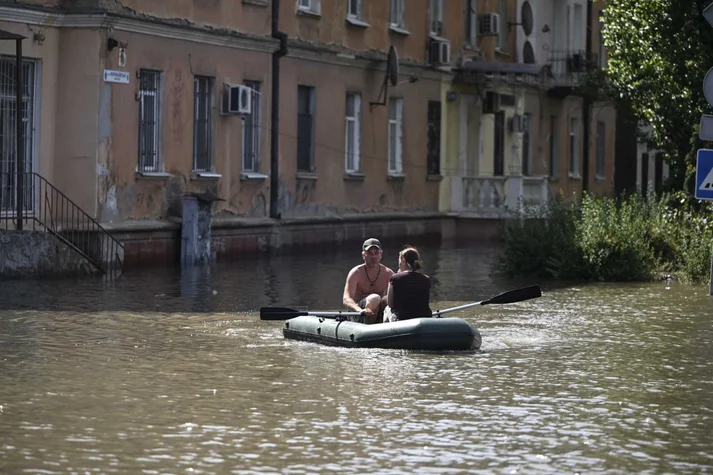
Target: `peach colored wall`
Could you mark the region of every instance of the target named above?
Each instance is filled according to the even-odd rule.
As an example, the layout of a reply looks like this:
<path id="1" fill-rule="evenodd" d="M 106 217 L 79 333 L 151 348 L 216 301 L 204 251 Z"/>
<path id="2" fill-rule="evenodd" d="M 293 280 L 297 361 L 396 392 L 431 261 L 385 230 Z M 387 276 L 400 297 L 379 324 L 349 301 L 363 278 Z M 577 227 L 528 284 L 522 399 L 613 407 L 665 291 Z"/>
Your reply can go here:
<path id="1" fill-rule="evenodd" d="M 427 101 L 440 99 L 440 81 L 424 79 L 416 83 L 401 85 L 388 91 L 391 97 L 404 97 L 403 158 L 404 181 L 387 181 L 388 133 L 388 106 L 369 107 L 369 101 L 377 101 L 384 73 L 346 67 L 288 59 L 284 61 L 282 85 L 283 94 L 281 108 L 285 113 L 281 117 L 281 180 L 285 180 L 288 190 L 295 195 L 287 200 L 288 208 L 298 215 L 310 209 L 349 211 L 355 212 L 393 210 L 436 209 L 438 188 L 437 183 L 427 181 L 426 154 L 426 141 Z M 297 89 L 298 84 L 316 86 L 316 131 L 315 160 L 317 180 L 296 179 L 296 111 Z M 361 123 L 361 168 L 366 177 L 363 182 L 344 179 L 345 121 L 345 96 L 347 91 L 362 93 Z"/>
<path id="2" fill-rule="evenodd" d="M 94 30 L 82 29 L 62 29 L 59 38 L 59 65 L 57 79 L 57 112 L 55 124 L 56 144 L 54 157 L 55 169 L 53 184 L 92 216 L 96 213 L 97 141 L 98 130 L 99 88 L 102 72 L 100 68 L 99 47 L 100 32 Z"/>
<path id="3" fill-rule="evenodd" d="M 269 180 L 239 180 L 242 169 L 242 122 L 239 117 L 215 115 L 215 171 L 223 175 L 219 181 L 192 178 L 193 114 L 193 73 L 217 77 L 216 109 L 219 105 L 223 82 L 240 83 L 246 79 L 263 81 L 261 171 L 270 174 L 270 54 L 260 53 L 120 32 L 113 35 L 118 39 L 128 42 L 126 71 L 131 71 L 131 85 L 114 84 L 101 86 L 110 89 L 112 136 L 106 159 L 109 178 L 102 182 L 99 199 L 101 216 L 108 220 L 166 217 L 171 207 L 178 207 L 182 192 L 212 190 L 225 200 L 217 205 L 217 210 L 239 216 L 264 216 L 268 213 Z M 387 181 L 387 109 L 383 105 L 370 110 L 369 101 L 377 101 L 384 72 L 286 57 L 281 64 L 280 144 L 280 196 L 283 216 L 319 215 L 332 212 L 434 209 L 437 205 L 438 183 L 426 181 L 426 124 L 428 99 L 439 100 L 440 82 L 428 79 L 390 89 L 390 94 L 404 96 L 404 181 Z M 136 72 L 141 67 L 163 71 L 162 155 L 165 171 L 174 176 L 167 179 L 146 178 L 136 174 L 138 133 L 138 112 Z M 315 159 L 317 179 L 298 179 L 296 172 L 296 92 L 299 83 L 316 87 Z M 346 91 L 362 92 L 361 156 L 365 181 L 344 180 L 344 111 Z M 109 55 L 106 67 L 117 69 L 116 55 Z"/>

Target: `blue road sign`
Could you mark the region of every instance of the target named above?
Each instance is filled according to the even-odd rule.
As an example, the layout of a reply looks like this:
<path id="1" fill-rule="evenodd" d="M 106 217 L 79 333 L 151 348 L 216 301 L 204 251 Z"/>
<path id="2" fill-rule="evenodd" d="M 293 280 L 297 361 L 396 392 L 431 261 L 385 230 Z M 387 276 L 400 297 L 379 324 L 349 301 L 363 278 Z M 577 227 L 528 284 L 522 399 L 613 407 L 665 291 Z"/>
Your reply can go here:
<path id="1" fill-rule="evenodd" d="M 697 155 L 696 180 L 695 198 L 706 200 L 713 200 L 713 150 L 709 149 L 699 149 Z"/>

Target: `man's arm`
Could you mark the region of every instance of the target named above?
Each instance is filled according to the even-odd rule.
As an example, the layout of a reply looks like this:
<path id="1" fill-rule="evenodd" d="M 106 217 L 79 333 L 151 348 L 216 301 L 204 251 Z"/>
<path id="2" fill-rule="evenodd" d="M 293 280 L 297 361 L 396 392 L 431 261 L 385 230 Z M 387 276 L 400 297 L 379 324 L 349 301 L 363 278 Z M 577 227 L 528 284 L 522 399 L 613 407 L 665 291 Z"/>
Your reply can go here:
<path id="1" fill-rule="evenodd" d="M 347 277 L 344 289 L 343 298 L 343 305 L 352 310 L 360 312 L 362 311 L 353 297 L 356 293 L 357 284 L 356 267 L 349 272 Z"/>

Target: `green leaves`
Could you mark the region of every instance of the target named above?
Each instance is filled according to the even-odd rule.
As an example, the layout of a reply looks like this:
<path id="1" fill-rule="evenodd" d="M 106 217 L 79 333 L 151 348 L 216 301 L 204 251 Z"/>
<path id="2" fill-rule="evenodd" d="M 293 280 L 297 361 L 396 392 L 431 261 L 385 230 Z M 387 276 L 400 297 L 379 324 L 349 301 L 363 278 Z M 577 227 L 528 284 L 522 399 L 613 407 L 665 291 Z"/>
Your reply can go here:
<path id="1" fill-rule="evenodd" d="M 711 0 L 608 0 L 603 15 L 604 28 L 603 35 L 609 58 L 607 75 L 624 103 L 628 103 L 638 117 L 652 125 L 651 145 L 665 152 L 670 164 L 674 187 L 681 189 L 686 175 L 686 165 L 694 162 L 697 144 L 691 144 L 690 137 L 703 112 L 710 112 L 702 93 L 702 82 L 706 72 L 713 64 L 713 29 L 702 16 L 702 11 Z"/>

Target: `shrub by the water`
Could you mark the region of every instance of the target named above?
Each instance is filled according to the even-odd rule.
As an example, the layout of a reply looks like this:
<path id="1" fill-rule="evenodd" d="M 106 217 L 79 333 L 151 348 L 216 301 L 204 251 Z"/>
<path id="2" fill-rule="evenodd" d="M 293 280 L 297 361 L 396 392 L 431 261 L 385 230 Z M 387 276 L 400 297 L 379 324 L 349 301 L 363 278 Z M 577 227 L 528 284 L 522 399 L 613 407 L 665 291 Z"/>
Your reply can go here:
<path id="1" fill-rule="evenodd" d="M 581 204 L 575 201 L 565 202 L 561 197 L 548 205 L 525 206 L 525 219 L 515 218 L 506 221 L 503 246 L 500 253 L 499 269 L 509 275 L 525 275 L 562 280 L 644 281 L 658 278 L 662 273 L 675 275 L 695 283 L 708 281 L 713 240 L 713 216 L 710 206 L 704 205 L 698 210 L 677 202 L 678 198 L 668 195 L 659 200 L 647 200 L 635 195 L 616 199 L 585 195 Z"/>

